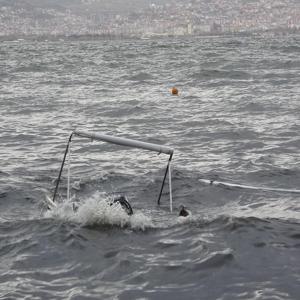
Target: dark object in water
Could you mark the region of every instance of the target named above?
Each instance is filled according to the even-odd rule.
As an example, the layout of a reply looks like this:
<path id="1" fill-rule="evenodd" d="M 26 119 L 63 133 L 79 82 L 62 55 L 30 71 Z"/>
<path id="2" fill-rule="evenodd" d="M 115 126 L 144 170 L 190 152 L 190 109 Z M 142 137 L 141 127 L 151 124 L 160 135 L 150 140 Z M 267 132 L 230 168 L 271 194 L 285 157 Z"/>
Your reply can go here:
<path id="1" fill-rule="evenodd" d="M 179 216 L 186 217 L 190 214 L 189 213 L 183 205 L 182 205 L 178 208 L 180 209 Z"/>
<path id="2" fill-rule="evenodd" d="M 73 211 L 76 212 L 78 211 L 78 205 L 73 202 L 72 205 Z"/>
<path id="3" fill-rule="evenodd" d="M 128 215 L 132 215 L 133 214 L 133 210 L 131 206 L 125 196 L 120 196 L 116 198 L 115 198 L 111 204 L 112 205 L 114 203 L 119 203 L 124 210 L 125 210 Z"/>

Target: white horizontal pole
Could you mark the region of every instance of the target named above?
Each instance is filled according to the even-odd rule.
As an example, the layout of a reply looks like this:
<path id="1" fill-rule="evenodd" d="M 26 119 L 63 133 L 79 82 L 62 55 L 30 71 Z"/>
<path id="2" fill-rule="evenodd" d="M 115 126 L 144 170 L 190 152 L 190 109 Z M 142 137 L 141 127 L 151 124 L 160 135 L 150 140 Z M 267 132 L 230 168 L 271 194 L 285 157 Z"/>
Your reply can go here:
<path id="1" fill-rule="evenodd" d="M 232 188 L 236 188 L 261 191 L 266 191 L 284 193 L 291 193 L 300 194 L 300 190 L 296 189 L 292 189 L 276 188 L 264 187 L 260 187 L 248 185 L 244 185 L 231 183 L 213 180 L 203 179 L 199 179 L 200 182 L 204 184 L 211 185 L 220 186 Z"/>
<path id="2" fill-rule="evenodd" d="M 164 146 L 156 144 L 143 142 L 131 139 L 116 137 L 98 133 L 92 133 L 84 131 L 78 130 L 74 130 L 74 134 L 78 136 L 85 137 L 97 140 L 105 141 L 106 142 L 129 147 L 138 148 L 153 151 L 160 153 L 169 154 L 169 155 L 173 154 L 173 149 L 166 146 Z"/>

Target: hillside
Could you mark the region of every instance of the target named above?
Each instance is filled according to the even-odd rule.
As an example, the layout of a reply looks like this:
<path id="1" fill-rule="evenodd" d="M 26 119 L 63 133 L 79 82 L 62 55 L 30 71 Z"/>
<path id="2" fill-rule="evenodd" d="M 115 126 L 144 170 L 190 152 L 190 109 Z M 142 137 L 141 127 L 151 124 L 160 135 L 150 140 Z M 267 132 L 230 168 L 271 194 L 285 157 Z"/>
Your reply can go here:
<path id="1" fill-rule="evenodd" d="M 69 35 L 105 35 L 116 36 L 169 35 L 202 34 L 236 32 L 253 32 L 271 30 L 300 30 L 300 1 L 292 0 L 230 0 L 209 0 L 117 0 L 0 0 L 0 36 L 19 35 L 23 36 L 34 35 L 50 35 L 54 36 Z"/>

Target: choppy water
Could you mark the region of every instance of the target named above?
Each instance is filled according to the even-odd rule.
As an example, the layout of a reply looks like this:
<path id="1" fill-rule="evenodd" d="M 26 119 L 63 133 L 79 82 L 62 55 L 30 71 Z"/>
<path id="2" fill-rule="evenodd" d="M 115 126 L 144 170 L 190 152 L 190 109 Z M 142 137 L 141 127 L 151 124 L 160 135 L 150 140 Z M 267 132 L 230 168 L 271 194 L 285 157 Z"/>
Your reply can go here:
<path id="1" fill-rule="evenodd" d="M 198 179 L 203 178 L 278 188 L 299 189 L 300 176 L 299 139 L 300 125 L 300 36 L 282 37 L 216 37 L 192 39 L 135 40 L 113 41 L 1 42 L 0 47 L 0 209 L 0 299 L 300 299 L 300 195 L 295 194 L 257 191 L 202 185 Z M 126 149 L 111 145 L 73 138 L 71 175 L 72 195 L 83 203 L 75 216 L 69 205 L 61 204 L 54 212 L 46 212 L 42 200 L 53 192 L 67 138 L 74 128 L 117 135 L 174 147 L 173 179 L 174 213 L 169 213 L 167 186 L 163 195 L 162 206 L 158 208 L 156 202 L 167 157 L 144 151 Z M 121 211 L 105 205 L 105 199 L 115 192 L 127 195 L 136 214 L 130 218 Z M 177 217 L 177 208 L 184 203 L 193 214 L 186 219 Z M 64 173 L 60 195 L 61 201 L 66 195 L 66 173 Z M 178 97 L 170 96 L 169 90 L 174 84 L 181 90 Z"/>

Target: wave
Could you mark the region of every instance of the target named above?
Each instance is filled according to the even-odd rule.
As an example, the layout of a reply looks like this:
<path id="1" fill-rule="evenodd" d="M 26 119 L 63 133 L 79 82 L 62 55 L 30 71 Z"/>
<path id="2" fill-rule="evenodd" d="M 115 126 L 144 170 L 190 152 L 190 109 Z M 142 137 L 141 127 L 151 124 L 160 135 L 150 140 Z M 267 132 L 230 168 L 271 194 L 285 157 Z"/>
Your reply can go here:
<path id="1" fill-rule="evenodd" d="M 193 269 L 194 270 L 199 270 L 215 268 L 219 268 L 232 261 L 234 258 L 233 250 L 231 249 L 226 249 L 224 250 L 211 253 L 206 257 L 198 262 L 194 262 Z"/>
<path id="2" fill-rule="evenodd" d="M 97 192 L 90 197 L 82 201 L 82 203 L 78 206 L 78 210 L 74 213 L 72 203 L 65 201 L 57 205 L 57 207 L 50 210 L 45 213 L 45 217 L 57 219 L 69 222 L 74 222 L 84 226 L 92 227 L 95 226 L 117 226 L 122 228 L 127 227 L 132 229 L 143 230 L 147 228 L 153 228 L 152 219 L 141 212 L 136 212 L 130 217 L 123 209 L 119 203 L 111 205 L 108 197 L 101 193 Z"/>
<path id="3" fill-rule="evenodd" d="M 201 70 L 200 72 L 196 72 L 191 75 L 193 79 L 232 79 L 243 80 L 247 80 L 252 78 L 252 75 L 247 72 L 243 71 L 233 70 L 228 71 L 217 69 L 213 69 L 209 70 Z"/>
<path id="4" fill-rule="evenodd" d="M 135 75 L 129 76 L 124 76 L 125 79 L 132 81 L 142 82 L 144 81 L 153 80 L 154 78 L 153 76 L 148 73 L 142 72 L 136 74 Z"/>
<path id="5" fill-rule="evenodd" d="M 296 45 L 288 45 L 286 46 L 272 46 L 271 49 L 279 50 L 284 53 L 299 53 L 300 51 L 300 46 Z"/>
<path id="6" fill-rule="evenodd" d="M 31 64 L 33 65 L 23 66 L 21 66 L 15 69 L 15 72 L 18 73 L 32 73 L 30 72 L 37 73 L 44 73 L 48 71 L 49 71 L 49 67 L 46 65 L 41 64 L 35 65 Z"/>

